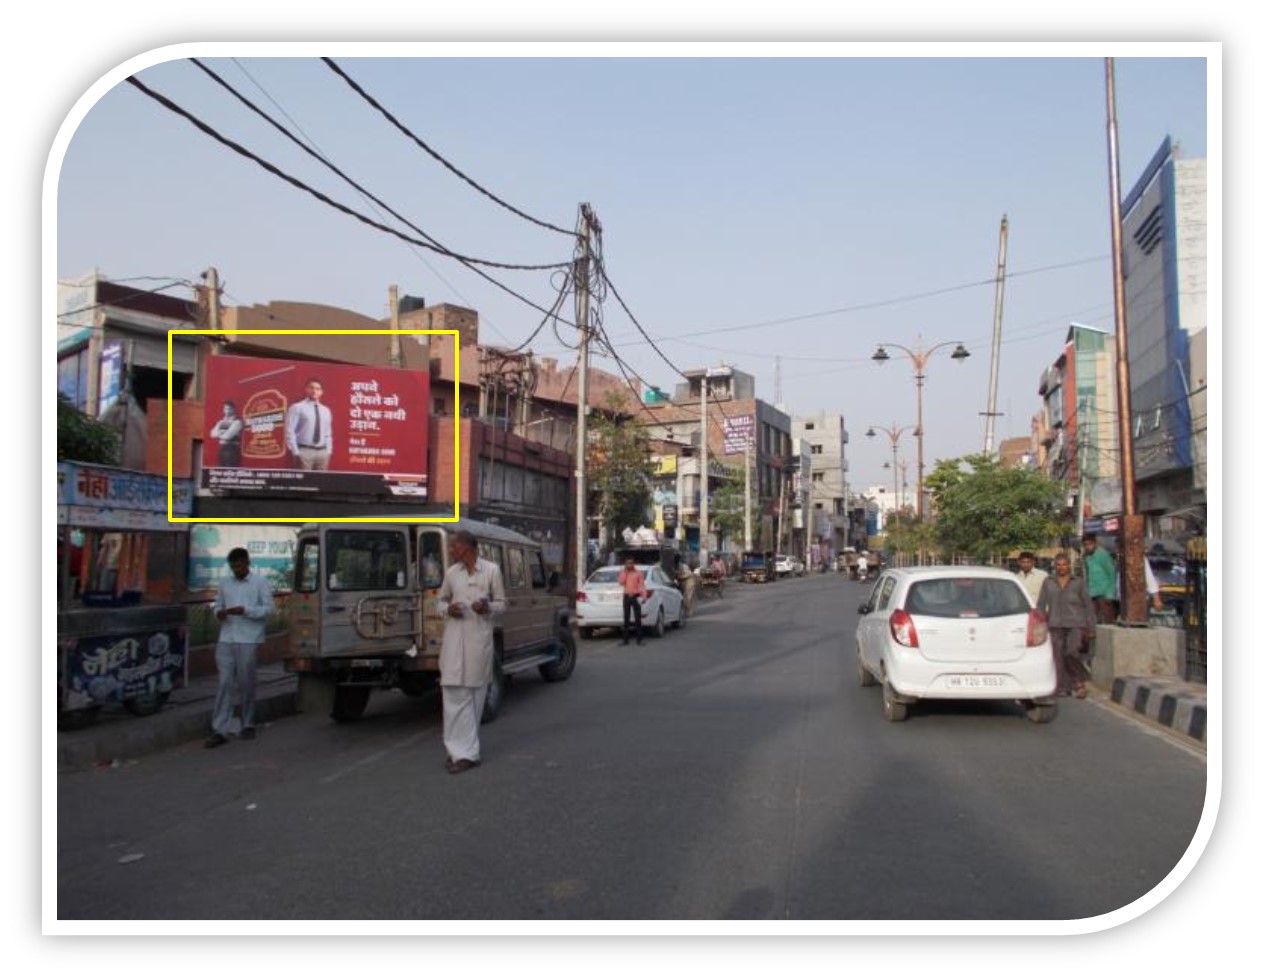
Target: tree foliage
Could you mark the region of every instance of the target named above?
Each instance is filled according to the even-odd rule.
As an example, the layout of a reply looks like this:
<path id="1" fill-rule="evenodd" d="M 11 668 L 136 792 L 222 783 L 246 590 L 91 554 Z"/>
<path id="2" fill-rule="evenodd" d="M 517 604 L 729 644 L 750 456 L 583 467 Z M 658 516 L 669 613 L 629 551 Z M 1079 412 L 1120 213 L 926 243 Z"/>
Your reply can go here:
<path id="1" fill-rule="evenodd" d="M 965 554 L 979 563 L 1018 549 L 1036 549 L 1059 537 L 1066 530 L 1065 487 L 1039 472 L 1021 468 L 1004 467 L 985 453 L 940 462 L 925 482 L 934 494 L 935 532 L 942 552 Z"/>
<path id="2" fill-rule="evenodd" d="M 115 465 L 119 463 L 120 437 L 111 427 L 85 416 L 62 392 L 57 393 L 57 456 L 59 461 L 72 461 L 108 465 Z"/>
<path id="3" fill-rule="evenodd" d="M 654 471 L 646 428 L 621 421 L 628 413 L 628 398 L 620 392 L 612 392 L 606 397 L 606 411 L 593 413 L 590 419 L 587 459 L 588 486 L 590 493 L 597 498 L 598 511 L 609 529 L 616 533 L 626 528 L 637 528 L 646 522 L 651 500 L 650 479 Z"/>
<path id="4" fill-rule="evenodd" d="M 745 530 L 745 484 L 742 469 L 736 466 L 724 466 L 724 474 L 722 478 L 709 480 L 711 490 L 708 502 L 708 516 L 709 528 L 729 540 L 743 539 Z"/>

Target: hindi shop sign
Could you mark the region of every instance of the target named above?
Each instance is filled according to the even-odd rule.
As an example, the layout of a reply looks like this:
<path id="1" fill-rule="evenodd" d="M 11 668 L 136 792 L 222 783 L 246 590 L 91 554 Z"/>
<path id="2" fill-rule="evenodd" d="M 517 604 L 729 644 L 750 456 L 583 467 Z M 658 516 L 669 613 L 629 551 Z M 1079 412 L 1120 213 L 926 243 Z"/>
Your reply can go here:
<path id="1" fill-rule="evenodd" d="M 425 373 L 378 367 L 220 355 L 209 360 L 207 382 L 207 413 L 202 487 L 243 495 L 310 495 L 329 492 L 375 496 L 403 496 L 424 501 L 428 493 L 429 376 Z"/>
<path id="2" fill-rule="evenodd" d="M 755 418 L 752 414 L 732 417 L 725 417 L 723 424 L 724 454 L 735 454 L 742 453 L 752 446 L 755 428 Z"/>
<path id="3" fill-rule="evenodd" d="M 62 524 L 108 529 L 133 530 L 161 530 L 180 528 L 170 524 L 167 517 L 167 479 L 150 474 L 71 462 L 58 462 L 58 521 Z M 187 479 L 172 479 L 172 509 L 175 516 L 187 516 L 192 514 L 192 481 Z"/>

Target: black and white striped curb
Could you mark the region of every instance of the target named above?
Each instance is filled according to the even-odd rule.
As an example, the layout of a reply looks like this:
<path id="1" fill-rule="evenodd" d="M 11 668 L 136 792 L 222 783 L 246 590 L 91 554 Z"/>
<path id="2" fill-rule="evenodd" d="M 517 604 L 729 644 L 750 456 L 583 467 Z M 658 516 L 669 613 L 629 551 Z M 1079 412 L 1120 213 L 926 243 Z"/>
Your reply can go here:
<path id="1" fill-rule="evenodd" d="M 1202 743 L 1206 742 L 1207 707 L 1205 689 L 1177 679 L 1146 677 L 1120 677 L 1113 680 L 1110 700 Z"/>

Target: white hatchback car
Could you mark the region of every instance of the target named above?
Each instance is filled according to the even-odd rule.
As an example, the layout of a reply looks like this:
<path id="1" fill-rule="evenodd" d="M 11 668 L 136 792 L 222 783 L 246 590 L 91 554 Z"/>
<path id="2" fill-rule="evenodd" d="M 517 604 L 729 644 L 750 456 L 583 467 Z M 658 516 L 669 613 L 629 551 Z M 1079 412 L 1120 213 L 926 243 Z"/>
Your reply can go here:
<path id="1" fill-rule="evenodd" d="M 858 676 L 861 686 L 882 685 L 883 715 L 890 721 L 905 720 L 908 706 L 920 699 L 1018 699 L 1033 722 L 1050 722 L 1056 715 L 1056 673 L 1045 616 L 1035 608 L 1017 576 L 1009 571 L 981 566 L 890 568 L 881 574 L 860 611 L 857 631 Z"/>
<path id="2" fill-rule="evenodd" d="M 593 573 L 576 595 L 576 621 L 581 638 L 591 638 L 596 629 L 605 627 L 621 629 L 623 621 L 622 588 L 618 581 L 622 566 L 601 567 Z M 642 602 L 642 624 L 644 629 L 657 637 L 662 637 L 668 625 L 679 628 L 685 626 L 686 618 L 683 595 L 659 565 L 647 565 L 637 565 L 645 577 L 649 598 Z"/>

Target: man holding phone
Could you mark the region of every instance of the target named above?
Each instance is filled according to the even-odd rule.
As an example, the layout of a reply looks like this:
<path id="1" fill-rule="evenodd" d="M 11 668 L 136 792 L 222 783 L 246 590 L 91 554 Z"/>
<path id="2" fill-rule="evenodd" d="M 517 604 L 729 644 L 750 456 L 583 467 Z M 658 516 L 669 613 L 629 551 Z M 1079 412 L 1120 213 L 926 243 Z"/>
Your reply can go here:
<path id="1" fill-rule="evenodd" d="M 450 535 L 449 546 L 451 564 L 445 574 L 437 596 L 439 612 L 447 618 L 440 654 L 440 682 L 443 700 L 444 743 L 447 750 L 446 770 L 454 775 L 480 765 L 479 726 L 491 681 L 494 653 L 494 619 L 507 607 L 501 569 L 493 562 L 479 558 L 477 539 L 469 531 L 457 530 Z"/>

